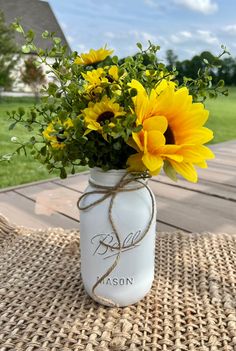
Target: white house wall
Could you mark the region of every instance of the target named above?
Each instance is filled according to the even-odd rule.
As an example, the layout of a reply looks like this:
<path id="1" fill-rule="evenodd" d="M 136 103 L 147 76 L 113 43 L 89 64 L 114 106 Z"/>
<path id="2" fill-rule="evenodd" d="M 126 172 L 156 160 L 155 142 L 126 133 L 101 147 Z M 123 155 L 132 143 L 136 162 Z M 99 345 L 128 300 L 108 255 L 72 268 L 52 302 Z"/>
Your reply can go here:
<path id="1" fill-rule="evenodd" d="M 26 54 L 20 58 L 17 65 L 16 66 L 12 72 L 11 75 L 13 79 L 12 92 L 17 92 L 32 93 L 30 86 L 23 83 L 21 77 L 21 73 L 24 68 L 24 62 L 31 57 L 32 57 L 32 55 L 28 55 Z M 42 68 L 45 75 L 46 80 L 46 84 L 47 84 L 56 80 L 55 76 L 51 73 L 49 74 L 51 75 L 46 74 L 46 73 L 49 69 L 48 65 L 42 64 Z M 49 60 L 48 58 L 48 63 L 52 65 L 55 60 L 51 58 Z"/>

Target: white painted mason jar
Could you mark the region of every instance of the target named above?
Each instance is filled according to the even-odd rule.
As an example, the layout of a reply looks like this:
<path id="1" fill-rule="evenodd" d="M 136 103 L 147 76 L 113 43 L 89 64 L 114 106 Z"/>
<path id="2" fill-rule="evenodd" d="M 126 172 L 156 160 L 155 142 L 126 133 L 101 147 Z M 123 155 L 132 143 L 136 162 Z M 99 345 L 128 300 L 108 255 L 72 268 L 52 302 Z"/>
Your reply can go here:
<path id="1" fill-rule="evenodd" d="M 150 290 L 154 277 L 154 263 L 156 228 L 156 209 L 155 198 L 147 184 L 147 180 L 140 180 L 142 184 L 134 180 L 130 181 L 130 176 L 123 170 L 112 170 L 105 172 L 98 168 L 90 170 L 90 181 L 79 203 L 80 213 L 80 242 L 82 279 L 87 293 L 95 300 L 105 305 L 127 306 L 135 303 L 142 299 Z M 128 176 L 129 182 L 115 193 L 107 193 L 123 179 Z"/>

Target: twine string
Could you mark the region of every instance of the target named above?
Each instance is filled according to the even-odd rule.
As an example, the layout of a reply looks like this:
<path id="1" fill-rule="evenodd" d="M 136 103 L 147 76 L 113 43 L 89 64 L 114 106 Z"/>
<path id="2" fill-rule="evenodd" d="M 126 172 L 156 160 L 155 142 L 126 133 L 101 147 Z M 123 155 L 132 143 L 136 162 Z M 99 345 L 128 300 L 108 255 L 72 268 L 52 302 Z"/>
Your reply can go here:
<path id="1" fill-rule="evenodd" d="M 117 246 L 110 245 L 100 240 L 100 244 L 106 247 L 117 251 L 116 257 L 113 263 L 108 269 L 96 282 L 93 286 L 92 291 L 95 300 L 105 303 L 111 306 L 120 307 L 111 300 L 106 298 L 102 296 L 97 295 L 95 291 L 99 284 L 106 278 L 110 275 L 117 265 L 119 261 L 121 253 L 123 249 L 128 249 L 135 246 L 142 241 L 147 234 L 151 226 L 154 216 L 155 206 L 155 202 L 151 191 L 147 184 L 140 180 L 140 177 L 131 177 L 127 178 L 128 173 L 127 172 L 115 186 L 104 186 L 98 185 L 93 182 L 89 180 L 90 185 L 97 189 L 85 193 L 80 197 L 77 203 L 79 210 L 86 210 L 91 208 L 101 203 L 110 197 L 110 200 L 108 212 L 108 217 L 117 241 Z M 135 191 L 143 188 L 146 188 L 150 196 L 151 200 L 151 209 L 152 209 L 150 218 L 146 227 L 142 234 L 134 241 L 127 245 L 123 246 L 121 242 L 120 236 L 115 224 L 112 213 L 114 205 L 114 201 L 117 194 L 122 192 L 126 192 Z M 93 194 L 97 195 L 99 194 L 103 195 L 103 196 L 87 205 L 82 205 L 82 200 Z M 136 187 L 128 188 L 127 187 L 131 182 L 135 182 L 139 184 Z M 148 176 L 143 176 L 142 179 L 151 178 Z"/>

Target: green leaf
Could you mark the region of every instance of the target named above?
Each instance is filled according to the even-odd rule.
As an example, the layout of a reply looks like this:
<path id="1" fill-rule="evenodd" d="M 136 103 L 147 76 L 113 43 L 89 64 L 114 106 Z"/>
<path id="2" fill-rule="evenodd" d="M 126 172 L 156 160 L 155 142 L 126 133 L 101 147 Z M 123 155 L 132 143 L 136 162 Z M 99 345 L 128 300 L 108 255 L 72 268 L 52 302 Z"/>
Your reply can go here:
<path id="1" fill-rule="evenodd" d="M 64 167 L 60 169 L 60 178 L 64 179 L 67 178 L 67 174 L 65 168 Z"/>
<path id="2" fill-rule="evenodd" d="M 31 51 L 31 45 L 23 45 L 22 48 L 22 52 L 26 54 L 30 53 Z"/>
<path id="3" fill-rule="evenodd" d="M 165 160 L 164 162 L 164 166 L 163 168 L 166 175 L 172 180 L 176 182 L 178 181 L 176 172 L 172 166 L 169 161 Z"/>
<path id="4" fill-rule="evenodd" d="M 112 62 L 117 65 L 118 63 L 118 57 L 117 56 L 113 56 L 112 58 Z"/>
<path id="5" fill-rule="evenodd" d="M 130 90 L 130 95 L 131 97 L 135 97 L 137 94 L 137 89 L 133 88 Z"/>
<path id="6" fill-rule="evenodd" d="M 49 37 L 49 33 L 46 29 L 42 34 L 42 38 L 45 39 L 47 39 Z"/>
<path id="7" fill-rule="evenodd" d="M 120 142 L 118 140 L 117 142 L 113 144 L 113 148 L 116 150 L 120 150 L 122 146 Z"/>
<path id="8" fill-rule="evenodd" d="M 18 109 L 18 113 L 21 118 L 25 113 L 25 109 L 23 107 L 19 107 Z"/>
<path id="9" fill-rule="evenodd" d="M 221 79 L 218 83 L 217 86 L 221 88 L 224 87 L 224 83 L 225 85 L 224 80 Z"/>
<path id="10" fill-rule="evenodd" d="M 28 43 L 32 42 L 34 40 L 35 34 L 33 30 L 31 28 L 26 34 L 26 38 Z"/>
<path id="11" fill-rule="evenodd" d="M 15 127 L 17 123 L 18 122 L 15 122 L 11 124 L 10 125 L 8 128 L 9 130 L 13 130 Z"/>
<path id="12" fill-rule="evenodd" d="M 58 88 L 59 87 L 55 84 L 56 83 L 50 82 L 48 86 L 48 94 L 50 95 L 54 95 L 56 92 Z"/>
<path id="13" fill-rule="evenodd" d="M 136 42 L 136 46 L 142 51 L 142 45 L 139 41 L 137 44 Z"/>
<path id="14" fill-rule="evenodd" d="M 40 153 L 42 156 L 46 156 L 46 153 L 47 149 L 46 145 L 44 146 L 40 149 Z"/>
<path id="15" fill-rule="evenodd" d="M 53 42 L 57 45 L 61 43 L 61 38 L 57 37 L 54 37 L 53 40 Z"/>
<path id="16" fill-rule="evenodd" d="M 23 27 L 16 21 L 12 23 L 11 26 L 14 30 L 18 32 L 23 34 L 24 32 Z"/>

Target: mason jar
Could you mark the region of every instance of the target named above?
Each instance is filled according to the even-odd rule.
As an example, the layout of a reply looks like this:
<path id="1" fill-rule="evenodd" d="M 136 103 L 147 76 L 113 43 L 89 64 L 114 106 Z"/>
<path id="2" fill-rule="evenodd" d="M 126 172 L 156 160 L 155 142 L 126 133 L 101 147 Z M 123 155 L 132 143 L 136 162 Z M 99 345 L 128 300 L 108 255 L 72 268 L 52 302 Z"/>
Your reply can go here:
<path id="1" fill-rule="evenodd" d="M 156 228 L 156 209 L 155 198 L 147 183 L 147 179 L 140 178 L 136 180 L 124 170 L 110 170 L 105 172 L 98 168 L 93 168 L 90 172 L 89 184 L 79 202 L 80 214 L 80 237 L 81 269 L 82 279 L 87 293 L 95 300 L 105 305 L 116 306 L 127 306 L 135 303 L 142 299 L 150 290 L 154 277 L 154 263 Z"/>

